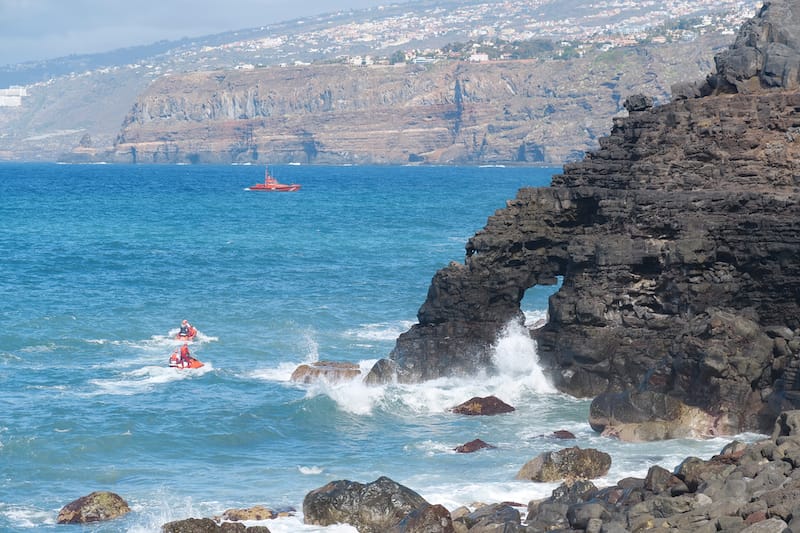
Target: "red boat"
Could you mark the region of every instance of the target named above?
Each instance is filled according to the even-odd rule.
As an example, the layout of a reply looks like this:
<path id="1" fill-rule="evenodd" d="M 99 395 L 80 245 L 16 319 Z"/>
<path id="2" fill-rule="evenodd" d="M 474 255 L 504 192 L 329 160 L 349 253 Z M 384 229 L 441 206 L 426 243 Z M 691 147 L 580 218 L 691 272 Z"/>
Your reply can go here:
<path id="1" fill-rule="evenodd" d="M 302 185 L 291 183 L 293 184 L 284 184 L 280 183 L 270 175 L 268 169 L 265 172 L 265 179 L 263 183 L 254 184 L 247 188 L 247 190 L 254 191 L 288 192 L 293 192 L 300 189 Z"/>

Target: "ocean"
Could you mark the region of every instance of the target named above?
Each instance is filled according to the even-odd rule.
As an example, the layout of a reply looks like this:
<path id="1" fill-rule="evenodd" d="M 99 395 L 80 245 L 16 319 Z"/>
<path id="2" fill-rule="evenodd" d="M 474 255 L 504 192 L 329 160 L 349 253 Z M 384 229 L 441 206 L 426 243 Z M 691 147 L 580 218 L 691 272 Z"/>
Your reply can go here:
<path id="1" fill-rule="evenodd" d="M 133 510 L 122 519 L 81 528 L 91 532 L 156 532 L 169 520 L 220 515 L 226 509 L 261 505 L 278 510 L 294 509 L 290 516 L 264 522 L 272 532 L 355 532 L 347 525 L 323 527 L 303 525 L 302 500 L 308 492 L 336 479 L 367 483 L 385 475 L 451 510 L 478 502 L 527 501 L 548 496 L 557 485 L 514 480 L 520 468 L 539 453 L 573 445 L 600 449 L 612 455 L 611 473 L 594 483 L 604 487 L 625 476 L 643 476 L 652 464 L 673 468 L 687 455 L 710 458 L 732 438 L 628 444 L 599 436 L 587 424 L 589 401 L 556 393 L 538 367 L 535 346 L 523 332 L 510 329 L 494 349 L 500 375 L 438 380 L 414 385 L 365 386 L 359 382 L 301 385 L 289 380 L 299 364 L 322 360 L 355 362 L 366 372 L 377 359 L 388 356 L 398 335 L 413 325 L 434 273 L 452 261 L 463 262 L 465 242 L 523 186 L 546 186 L 558 168 L 508 167 L 371 167 L 277 166 L 270 169 L 279 181 L 301 183 L 302 190 L 292 193 L 250 192 L 245 187 L 263 180 L 263 166 L 148 166 L 4 164 L 0 166 L 0 532 L 61 531 L 55 520 L 62 506 L 95 490 L 115 491 Z M 172 338 L 184 318 L 201 331 L 190 351 L 206 365 L 190 372 L 168 368 L 168 356 L 180 344 Z M 448 409 L 472 397 L 493 394 L 516 408 L 513 413 L 490 417 L 459 417 Z M 522 305 L 530 321 L 547 318 L 547 299 L 557 286 L 529 288 Z M 456 454 L 453 448 L 477 438 L 497 447 L 470 454 Z M 548 436 L 561 428 L 575 433 L 575 441 L 558 441 Z"/>

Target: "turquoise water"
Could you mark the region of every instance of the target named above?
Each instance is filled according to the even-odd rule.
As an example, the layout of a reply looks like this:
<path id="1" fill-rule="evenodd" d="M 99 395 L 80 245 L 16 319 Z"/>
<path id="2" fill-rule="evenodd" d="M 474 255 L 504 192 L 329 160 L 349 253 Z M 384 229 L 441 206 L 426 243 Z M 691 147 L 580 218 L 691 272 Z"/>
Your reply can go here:
<path id="1" fill-rule="evenodd" d="M 245 187 L 262 179 L 263 167 L 140 166 L 0 164 L 0 525 L 0 531 L 61 531 L 55 522 L 60 507 L 95 490 L 112 490 L 127 500 L 134 511 L 120 521 L 85 527 L 85 531 L 155 532 L 168 520 L 219 515 L 226 509 L 259 506 L 296 509 L 294 516 L 266 523 L 272 531 L 356 531 L 348 526 L 321 528 L 302 525 L 302 500 L 307 492 L 339 478 L 367 483 L 384 474 L 450 509 L 478 501 L 527 501 L 548 495 L 555 485 L 513 481 L 522 464 L 539 453 L 566 445 L 542 436 L 561 428 L 575 432 L 580 445 L 610 452 L 615 461 L 606 483 L 628 475 L 643 475 L 652 463 L 672 468 L 685 455 L 711 456 L 725 444 L 723 439 L 630 445 L 598 437 L 587 425 L 588 402 L 554 393 L 536 365 L 535 346 L 519 331 L 510 331 L 498 345 L 496 358 L 503 371 L 498 377 L 439 381 L 410 386 L 365 387 L 359 383 L 297 385 L 288 379 L 297 365 L 317 360 L 352 361 L 366 369 L 390 352 L 398 335 L 413 325 L 433 274 L 452 260 L 463 261 L 465 241 L 522 186 L 546 186 L 555 168 L 277 166 L 271 170 L 280 181 L 302 183 L 297 193 L 248 192 Z M 191 372 L 167 368 L 168 355 L 178 344 L 171 336 L 185 317 L 202 332 L 191 351 L 207 365 Z M 458 417 L 447 410 L 473 396 L 495 394 L 518 409 L 513 414 L 495 417 Z M 523 305 L 531 320 L 545 318 L 550 287 L 529 289 Z M 474 454 L 455 454 L 452 448 L 478 437 L 498 447 Z"/>

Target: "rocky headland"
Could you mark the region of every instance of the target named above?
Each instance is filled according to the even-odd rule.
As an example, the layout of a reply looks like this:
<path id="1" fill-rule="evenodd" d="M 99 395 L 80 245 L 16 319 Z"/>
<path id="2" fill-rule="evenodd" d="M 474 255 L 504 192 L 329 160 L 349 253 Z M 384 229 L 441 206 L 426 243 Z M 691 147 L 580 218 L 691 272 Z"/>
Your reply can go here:
<path id="1" fill-rule="evenodd" d="M 530 286 L 561 284 L 550 300 L 548 323 L 532 332 L 542 364 L 558 390 L 580 397 L 595 397 L 590 418 L 595 429 L 633 440 L 736 433 L 745 430 L 768 432 L 780 410 L 797 406 L 800 390 L 797 373 L 800 362 L 800 172 L 800 90 L 800 3 L 777 1 L 767 2 L 757 16 L 743 25 L 732 47 L 716 55 L 716 70 L 703 81 L 675 86 L 672 101 L 655 107 L 651 97 L 639 95 L 626 98 L 627 117 L 615 119 L 612 130 L 583 161 L 566 165 L 547 188 L 523 188 L 466 243 L 465 263 L 452 263 L 435 274 L 415 326 L 399 337 L 389 358 L 379 361 L 366 379 L 372 383 L 392 379 L 415 381 L 474 372 L 492 367 L 492 347 L 507 322 L 521 320 L 520 302 Z"/>

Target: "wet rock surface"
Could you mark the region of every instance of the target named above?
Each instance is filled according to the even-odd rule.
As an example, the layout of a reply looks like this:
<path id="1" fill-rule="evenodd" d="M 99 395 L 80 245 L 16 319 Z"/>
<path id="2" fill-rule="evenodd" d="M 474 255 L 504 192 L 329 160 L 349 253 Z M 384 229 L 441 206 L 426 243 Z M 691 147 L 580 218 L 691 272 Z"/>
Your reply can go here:
<path id="1" fill-rule="evenodd" d="M 125 500 L 115 493 L 106 491 L 95 491 L 68 504 L 60 510 L 57 519 L 57 524 L 82 524 L 112 520 L 120 517 L 130 512 L 130 508 Z"/>
<path id="2" fill-rule="evenodd" d="M 355 363 L 343 361 L 317 361 L 312 363 L 299 365 L 293 372 L 290 377 L 291 381 L 309 384 L 310 383 L 322 380 L 334 383 L 336 382 L 347 381 L 360 376 L 361 372 L 360 367 Z"/>
<path id="3" fill-rule="evenodd" d="M 395 525 L 416 509 L 428 504 L 426 500 L 412 490 L 397 483 L 386 477 L 381 477 L 371 483 L 363 484 L 346 480 L 335 481 L 308 493 L 304 499 L 303 510 L 305 523 L 324 526 L 340 523 L 351 524 L 363 533 L 375 533 L 382 532 Z"/>
<path id="4" fill-rule="evenodd" d="M 515 407 L 511 406 L 495 396 L 490 396 L 486 397 L 474 397 L 451 409 L 452 413 L 467 415 L 483 415 L 487 416 L 508 413 L 515 411 Z"/>

